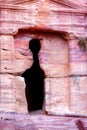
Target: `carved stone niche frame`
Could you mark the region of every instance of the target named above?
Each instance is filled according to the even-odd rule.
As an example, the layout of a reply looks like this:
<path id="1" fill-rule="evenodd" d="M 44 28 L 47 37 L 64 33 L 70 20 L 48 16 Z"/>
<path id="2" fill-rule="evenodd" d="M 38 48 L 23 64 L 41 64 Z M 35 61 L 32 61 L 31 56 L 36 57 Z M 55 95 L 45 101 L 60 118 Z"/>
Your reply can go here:
<path id="1" fill-rule="evenodd" d="M 74 51 L 72 47 L 76 46 L 78 41 L 77 37 L 72 33 L 68 34 L 67 32 L 57 31 L 56 31 L 49 29 L 44 29 L 40 27 L 31 28 L 33 27 L 29 28 L 23 28 L 19 29 L 17 34 L 14 36 L 15 64 L 16 69 L 15 73 L 20 77 L 20 74 L 23 72 L 32 65 L 33 61 L 31 52 L 28 49 L 28 44 L 31 39 L 36 38 L 42 39 L 41 42 L 41 49 L 38 56 L 39 56 L 40 64 L 41 67 L 44 71 L 46 75 L 45 80 L 45 86 L 44 84 L 45 91 L 44 95 L 45 95 L 44 103 L 42 112 L 55 115 L 63 115 L 82 116 L 87 116 L 86 111 L 86 102 L 83 101 L 83 99 L 80 99 L 81 103 L 84 103 L 83 107 L 79 104 L 78 106 L 77 101 L 78 99 L 79 101 L 79 93 L 82 91 L 84 92 L 84 96 L 85 94 L 86 90 L 86 85 L 84 85 L 84 90 L 80 89 L 82 90 L 77 90 L 77 94 L 75 96 L 75 88 L 76 90 L 78 86 L 82 86 L 86 80 L 86 76 L 82 74 L 81 73 L 81 78 L 75 71 L 73 75 L 73 71 L 74 71 L 73 65 L 74 63 L 77 67 L 78 66 L 76 69 L 77 72 L 80 65 L 73 61 L 72 63 L 72 61 L 75 55 L 73 55 Z M 27 108 L 26 99 L 25 100 L 24 104 L 26 104 L 26 107 L 22 109 L 25 113 L 27 111 L 26 108 Z M 22 78 L 22 85 L 21 87 L 25 88 L 25 84 Z M 22 93 L 24 94 L 24 89 L 22 89 Z M 77 79 L 79 79 L 79 83 L 77 83 Z M 21 96 L 21 101 L 23 101 L 23 99 Z M 78 50 L 80 48 L 77 48 L 77 52 Z M 74 99 L 77 97 L 77 100 Z M 75 79 L 76 77 L 76 81 L 75 83 Z M 79 55 L 80 53 L 76 54 Z M 23 104 L 22 108 L 24 106 Z M 20 112 L 20 110 L 17 111 Z"/>
<path id="2" fill-rule="evenodd" d="M 66 104 L 66 109 L 68 106 L 68 102 L 69 104 L 68 97 L 70 95 L 66 94 L 68 92 L 67 89 L 69 89 L 68 86 L 68 78 L 64 78 L 68 76 L 68 46 L 67 41 L 68 43 L 67 36 L 68 38 L 68 33 L 60 31 L 56 31 L 49 29 L 45 30 L 47 29 L 39 28 L 39 27 L 37 28 L 33 28 L 19 29 L 17 34 L 14 37 L 15 63 L 15 72 L 16 76 L 20 75 L 27 69 L 31 67 L 33 62 L 32 55 L 29 49 L 28 48 L 30 39 L 36 38 L 41 39 L 41 49 L 38 56 L 39 58 L 41 68 L 44 70 L 46 76 L 45 79 L 45 83 L 44 88 L 45 90 L 44 95 L 45 95 L 43 108 L 43 112 L 50 113 L 55 113 L 54 111 L 56 110 L 59 115 L 64 114 L 64 108 Z M 64 80 L 66 88 L 65 86 L 64 91 L 62 94 L 59 94 L 59 96 L 61 99 L 62 100 L 58 99 L 58 91 L 61 92 L 60 88 L 59 87 L 64 84 L 62 84 L 63 80 Z M 65 93 L 65 95 L 63 98 L 63 93 Z M 21 96 L 21 102 L 22 100 L 23 96 L 22 98 Z M 58 86 L 58 90 L 56 87 Z M 60 102 L 59 105 L 58 104 L 59 101 Z M 24 82 L 23 84 L 25 84 Z M 54 90 L 54 94 L 53 92 Z M 58 102 L 56 101 L 58 100 Z M 61 110 L 62 108 L 62 112 Z M 65 100 L 64 98 L 65 97 Z"/>

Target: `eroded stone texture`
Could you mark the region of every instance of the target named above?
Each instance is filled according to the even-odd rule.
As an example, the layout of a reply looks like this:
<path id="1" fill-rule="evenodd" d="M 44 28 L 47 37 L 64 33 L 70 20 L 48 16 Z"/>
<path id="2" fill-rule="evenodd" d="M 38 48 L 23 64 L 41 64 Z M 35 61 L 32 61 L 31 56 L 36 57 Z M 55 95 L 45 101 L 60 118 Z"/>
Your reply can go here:
<path id="1" fill-rule="evenodd" d="M 47 78 L 45 82 L 47 83 L 45 85 L 46 89 L 45 87 L 46 91 L 46 110 L 49 111 L 47 112 L 51 114 L 55 114 L 62 115 L 68 113 L 69 109 L 69 79 L 67 78 Z"/>
<path id="2" fill-rule="evenodd" d="M 29 115 L 25 114 L 9 113 L 0 113 L 0 130 L 61 130 L 59 129 L 65 130 L 63 129 L 72 130 L 81 130 L 81 128 L 83 128 L 82 130 L 86 130 L 87 128 L 87 120 L 86 118 L 72 117 L 52 116 L 45 115 L 39 114 L 41 115 L 36 114 L 32 115 L 33 114 Z"/>
<path id="3" fill-rule="evenodd" d="M 22 113 L 27 113 L 27 104 L 25 96 L 25 86 L 24 79 L 22 77 L 16 76 L 15 77 L 14 81 L 15 83 L 15 90 L 16 104 L 15 111 L 18 112 L 20 111 Z"/>
<path id="4" fill-rule="evenodd" d="M 58 35 L 55 34 L 51 35 L 53 34 L 48 35 L 48 34 L 46 35 L 40 34 L 41 39 L 42 37 L 41 45 L 41 49 L 39 55 L 40 64 L 42 68 L 43 68 L 45 72 L 48 77 L 63 77 L 68 75 L 68 47 L 67 42 Z M 32 62 L 32 55 L 29 49 L 28 50 L 29 43 L 29 39 L 31 39 L 31 35 L 27 35 L 29 36 L 28 38 L 26 34 L 23 35 L 25 36 L 18 37 L 16 38 L 15 36 L 15 69 L 18 69 L 18 72 L 22 67 L 22 70 L 25 65 L 27 68 L 31 66 Z M 38 36 L 35 33 L 34 37 Z M 25 37 L 26 41 L 23 40 Z M 22 65 L 23 62 L 23 67 Z M 19 65 L 19 70 L 18 68 Z M 17 68 L 16 66 L 17 64 Z M 21 64 L 21 68 L 20 67 Z M 63 48 L 65 49 L 62 49 Z M 25 71 L 25 68 L 24 69 Z"/>
<path id="5" fill-rule="evenodd" d="M 70 101 L 71 111 L 76 113 L 77 114 L 79 110 L 81 114 L 83 114 L 87 113 L 87 108 L 86 110 L 87 106 L 87 99 L 86 101 L 87 97 L 87 77 L 83 76 L 83 77 L 78 76 L 74 77 L 76 76 L 72 77 L 70 80 L 71 84 L 70 83 L 71 87 L 71 90 L 70 88 L 71 94 L 70 95 L 71 99 L 70 97 L 71 100 Z"/>
<path id="6" fill-rule="evenodd" d="M 78 44 L 78 39 L 72 39 L 70 43 L 69 44 L 69 56 L 70 64 L 69 62 L 70 68 L 70 76 L 71 74 L 70 83 L 70 109 L 71 111 L 76 113 L 77 115 L 79 110 L 80 112 L 81 110 L 80 114 L 82 114 L 87 113 L 87 109 L 86 111 L 87 105 L 87 99 L 86 101 L 87 96 L 86 91 L 87 93 L 87 82 L 86 84 L 87 78 L 87 60 L 86 62 L 87 56 L 87 52 L 82 51 L 82 50 Z"/>
<path id="7" fill-rule="evenodd" d="M 70 43 L 69 44 L 69 56 L 70 64 L 69 62 L 70 66 L 70 74 L 73 75 L 73 74 L 78 75 L 86 75 L 87 73 L 87 61 L 86 63 L 87 57 L 87 52 L 82 51 L 82 50 L 79 45 L 78 42 L 80 40 L 76 39 L 72 39 Z"/>
<path id="8" fill-rule="evenodd" d="M 15 97 L 14 88 L 12 80 L 13 80 L 13 76 L 11 75 L 5 74 L 7 75 L 0 75 L 1 77 L 1 83 L 0 81 L 1 85 L 1 92 L 0 90 L 1 94 L 1 98 L 0 98 L 2 103 L 10 103 L 15 102 Z M 1 107 L 0 109 L 2 109 Z"/>
<path id="9" fill-rule="evenodd" d="M 27 112 L 27 105 L 25 97 L 25 84 L 24 80 L 20 75 L 28 68 L 30 68 L 33 62 L 32 54 L 29 49 L 29 41 L 33 38 L 38 38 L 42 39 L 41 42 L 41 49 L 38 55 L 39 61 L 40 61 L 40 65 L 44 71 L 46 75 L 45 82 L 45 91 L 44 110 L 48 113 L 60 115 L 68 114 L 81 115 L 87 115 L 87 88 L 86 90 L 87 84 L 86 85 L 87 79 L 87 51 L 83 52 L 78 45 L 79 38 L 87 38 L 87 0 L 80 0 L 79 3 L 75 1 L 67 0 L 68 1 L 63 0 L 59 1 L 53 0 L 41 0 L 25 1 L 21 0 L 17 1 L 11 0 L 4 1 L 4 5 L 2 0 L 0 2 L 1 14 L 0 21 L 1 23 L 0 34 L 0 111 L 6 111 L 23 112 L 21 113 Z"/>

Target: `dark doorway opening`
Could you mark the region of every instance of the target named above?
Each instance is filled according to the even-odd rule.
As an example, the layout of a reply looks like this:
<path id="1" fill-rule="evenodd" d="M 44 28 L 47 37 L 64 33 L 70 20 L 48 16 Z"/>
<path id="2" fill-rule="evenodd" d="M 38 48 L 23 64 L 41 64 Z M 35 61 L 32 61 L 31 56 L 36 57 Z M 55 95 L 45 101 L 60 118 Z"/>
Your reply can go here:
<path id="1" fill-rule="evenodd" d="M 45 74 L 41 67 L 40 66 L 39 61 L 38 54 L 41 48 L 40 41 L 39 39 L 35 38 L 33 39 L 31 39 L 29 43 L 29 48 L 31 51 L 33 55 L 33 63 L 31 67 L 32 68 L 27 69 L 22 75 L 22 77 L 24 77 L 26 85 L 25 89 L 25 93 L 26 97 L 28 110 L 29 112 L 32 111 L 38 110 L 42 110 L 43 106 L 44 98 L 44 82 Z"/>

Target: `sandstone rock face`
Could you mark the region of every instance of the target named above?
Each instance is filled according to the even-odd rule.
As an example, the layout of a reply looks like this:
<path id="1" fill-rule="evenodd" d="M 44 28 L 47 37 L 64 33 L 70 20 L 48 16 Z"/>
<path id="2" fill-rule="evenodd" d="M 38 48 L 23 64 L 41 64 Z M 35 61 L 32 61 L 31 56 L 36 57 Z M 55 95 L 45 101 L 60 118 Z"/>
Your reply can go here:
<path id="1" fill-rule="evenodd" d="M 28 113 L 27 112 L 27 104 L 25 95 L 24 91 L 25 93 L 25 86 L 24 79 L 22 77 L 16 76 L 15 77 L 14 81 L 15 85 L 15 90 L 16 104 L 16 109 L 15 107 L 16 112 Z"/>
<path id="2" fill-rule="evenodd" d="M 21 75 L 24 71 L 32 66 L 33 62 L 33 57 L 31 52 L 29 49 L 29 41 L 34 38 L 42 39 L 41 42 L 41 49 L 38 55 L 41 67 L 44 71 L 46 76 L 45 79 L 45 83 L 44 87 L 45 91 L 44 95 L 45 95 L 43 110 L 50 114 L 63 115 L 82 115 L 87 116 L 87 82 L 87 51 L 82 51 L 78 44 L 80 38 L 85 39 L 87 38 L 87 1 L 80 0 L 78 4 L 76 1 L 66 0 L 61 0 L 61 2 L 54 0 L 55 1 L 49 0 L 40 1 L 42 0 L 33 1 L 35 0 L 26 2 L 21 0 L 18 1 L 14 0 L 9 1 L 7 0 L 5 4 L 3 4 L 3 0 L 0 1 L 1 14 L 0 23 L 1 21 L 0 32 L 0 111 L 4 111 L 9 112 L 9 111 L 23 113 L 27 113 L 27 104 L 25 96 L 25 82 Z M 5 6 L 6 3 L 9 6 Z"/>
<path id="3" fill-rule="evenodd" d="M 62 129 L 62 130 L 66 129 L 69 130 L 73 130 L 73 129 L 75 130 L 84 129 L 86 130 L 87 128 L 87 119 L 83 117 L 69 117 L 55 116 L 41 115 L 43 114 L 39 115 L 38 114 L 32 115 L 33 114 L 29 115 L 28 114 L 12 113 L 0 113 L 0 130 L 58 130 Z"/>

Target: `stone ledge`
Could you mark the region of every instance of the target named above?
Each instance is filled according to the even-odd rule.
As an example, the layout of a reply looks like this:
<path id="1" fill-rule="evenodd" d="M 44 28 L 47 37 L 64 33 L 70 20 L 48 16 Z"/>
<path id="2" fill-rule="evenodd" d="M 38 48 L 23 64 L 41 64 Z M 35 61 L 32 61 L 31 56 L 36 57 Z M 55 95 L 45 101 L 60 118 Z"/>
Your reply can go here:
<path id="1" fill-rule="evenodd" d="M 77 117 L 72 117 L 56 116 L 51 116 L 40 114 L 37 112 L 37 114 L 32 114 L 28 115 L 30 114 L 12 113 L 7 113 L 1 112 L 0 115 L 0 130 L 6 130 L 4 129 L 13 130 L 25 130 L 23 129 L 30 130 L 61 130 L 59 129 L 63 130 L 67 129 L 68 130 L 87 130 L 87 118 Z M 79 129 L 81 128 L 83 128 L 83 129 Z M 79 127 L 80 125 L 80 128 Z"/>

